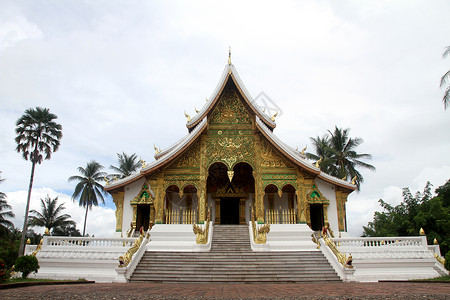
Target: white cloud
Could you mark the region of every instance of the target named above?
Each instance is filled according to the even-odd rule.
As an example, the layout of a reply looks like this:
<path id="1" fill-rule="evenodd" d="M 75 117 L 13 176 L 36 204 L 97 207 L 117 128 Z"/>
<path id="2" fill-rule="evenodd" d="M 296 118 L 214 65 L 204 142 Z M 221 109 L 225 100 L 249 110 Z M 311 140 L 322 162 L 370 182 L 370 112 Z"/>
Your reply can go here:
<path id="1" fill-rule="evenodd" d="M 42 187 L 44 188 L 39 188 L 33 189 L 30 204 L 30 210 L 33 209 L 39 211 L 41 210 L 41 204 L 40 199 L 44 199 L 48 195 L 53 199 L 58 196 L 58 204 L 64 204 L 65 210 L 62 212 L 69 214 L 73 220 L 77 223 L 77 228 L 82 234 L 84 222 L 85 209 L 72 201 L 70 196 L 65 194 L 56 192 L 50 188 Z M 105 207 L 100 206 L 94 207 L 88 213 L 86 230 L 86 234 L 93 235 L 97 237 L 111 237 L 115 231 L 115 214 L 113 209 Z M 12 207 L 12 209 L 16 216 L 12 221 L 17 228 L 22 229 L 25 211 L 27 195 L 28 191 L 23 190 L 19 191 L 6 193 L 8 202 Z M 42 233 L 45 228 L 34 227 L 33 230 Z"/>
<path id="2" fill-rule="evenodd" d="M 365 138 L 358 151 L 373 154 L 374 173 L 363 171 L 365 181 L 359 194 L 353 193 L 349 199 L 349 228 L 356 232 L 371 219 L 379 198 L 398 201 L 398 191 L 407 186 L 422 190 L 427 179 L 437 187 L 448 178 L 450 162 L 449 111 L 443 111 L 439 78 L 448 70 L 448 60 L 442 60 L 441 55 L 450 35 L 447 15 L 450 3 L 437 1 L 394 2 L 378 1 L 373 3 L 322 1 L 251 2 L 233 1 L 222 3 L 205 1 L 191 2 L 142 2 L 138 4 L 71 1 L 57 4 L 44 1 L 18 2 L 0 1 L 0 169 L 5 180 L 0 189 L 11 194 L 23 192 L 28 186 L 30 166 L 15 150 L 14 136 L 15 122 L 27 107 L 48 106 L 64 127 L 60 150 L 36 169 L 35 183 L 36 191 L 48 187 L 55 191 L 72 191 L 75 185 L 66 181 L 68 177 L 77 174 L 77 168 L 94 159 L 107 167 L 115 162 L 117 152 L 136 153 L 148 162 L 153 160 L 153 144 L 165 149 L 186 134 L 184 110 L 193 115 L 194 107 L 202 107 L 216 85 L 227 59 L 228 46 L 232 47 L 232 60 L 253 97 L 264 90 L 285 112 L 277 121 L 276 135 L 294 147 L 311 146 L 309 137 L 321 135 L 335 126 L 352 128 L 351 135 Z M 77 222 L 82 226 L 83 211 L 79 210 Z"/>
<path id="3" fill-rule="evenodd" d="M 0 4 L 0 8 L 2 11 L 2 18 L 0 18 L 0 52 L 10 47 L 14 47 L 18 42 L 24 41 L 28 39 L 39 39 L 43 37 L 43 33 L 42 32 L 37 25 L 31 22 L 21 13 L 19 8 L 9 1 L 4 1 Z"/>

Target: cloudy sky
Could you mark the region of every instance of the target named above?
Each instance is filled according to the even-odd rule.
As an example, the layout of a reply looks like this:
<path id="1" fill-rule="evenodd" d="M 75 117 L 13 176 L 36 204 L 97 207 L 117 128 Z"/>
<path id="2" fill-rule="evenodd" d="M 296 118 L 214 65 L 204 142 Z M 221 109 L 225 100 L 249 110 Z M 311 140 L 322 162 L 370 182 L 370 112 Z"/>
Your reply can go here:
<path id="1" fill-rule="evenodd" d="M 392 204 L 400 203 L 402 187 L 421 190 L 429 179 L 436 188 L 450 178 L 450 110 L 444 111 L 441 99 L 444 91 L 438 87 L 440 78 L 450 67 L 450 58 L 442 59 L 442 52 L 450 43 L 449 1 L 225 1 L 221 2 L 203 1 L 18 1 L 0 0 L 0 176 L 7 180 L 0 185 L 16 215 L 15 224 L 21 229 L 31 164 L 15 152 L 15 122 L 28 107 L 48 107 L 64 128 L 60 150 L 37 167 L 31 207 L 39 208 L 39 198 L 58 196 L 81 229 L 84 211 L 69 199 L 75 186 L 66 179 L 91 160 L 96 160 L 106 167 L 116 163 L 116 152 L 136 153 L 148 162 L 153 161 L 153 145 L 163 148 L 169 146 L 187 133 L 183 111 L 193 115 L 195 107 L 201 108 L 214 89 L 227 62 L 229 45 L 232 50 L 232 60 L 247 88 L 254 97 L 263 92 L 284 112 L 277 118 L 276 135 L 293 147 L 311 145 L 309 137 L 321 135 L 335 126 L 351 129 L 351 136 L 364 138 L 358 152 L 372 154 L 376 172 L 363 171 L 365 182 L 360 193 L 353 193 L 348 199 L 348 222 L 351 235 L 359 235 L 378 207 L 380 197 Z M 114 231 L 114 205 L 109 199 L 105 205 L 89 212 L 87 233 L 109 237 Z"/>

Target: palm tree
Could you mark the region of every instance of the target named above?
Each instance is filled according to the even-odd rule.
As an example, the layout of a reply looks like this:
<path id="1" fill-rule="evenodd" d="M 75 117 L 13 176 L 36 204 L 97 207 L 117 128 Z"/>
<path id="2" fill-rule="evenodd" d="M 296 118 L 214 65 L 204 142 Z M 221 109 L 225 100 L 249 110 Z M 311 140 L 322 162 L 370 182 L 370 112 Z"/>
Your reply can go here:
<path id="1" fill-rule="evenodd" d="M 449 104 L 450 106 L 450 86 L 448 86 L 445 91 L 444 96 L 442 100 L 444 105 L 444 107 L 446 110 Z M 450 76 L 450 70 L 449 70 L 441 77 L 440 86 L 441 87 L 446 83 Z M 450 55 L 450 46 L 447 46 L 443 54 L 443 58 L 448 57 L 446 56 Z"/>
<path id="2" fill-rule="evenodd" d="M 74 181 L 78 181 L 71 199 L 74 201 L 78 199 L 80 206 L 86 207 L 85 219 L 84 223 L 83 236 L 85 236 L 86 225 L 88 209 L 90 209 L 94 206 L 98 206 L 99 199 L 103 204 L 105 203 L 103 195 L 106 193 L 103 186 L 98 182 L 104 180 L 106 173 L 101 171 L 104 167 L 95 161 L 90 161 L 92 162 L 88 162 L 85 168 L 79 166 L 78 170 L 82 176 L 77 176 L 79 175 L 69 177 L 69 182 Z"/>
<path id="3" fill-rule="evenodd" d="M 14 218 L 15 216 L 13 212 L 11 210 L 12 207 L 7 203 L 6 198 L 6 194 L 2 192 L 0 192 L 0 228 L 4 231 L 15 228 L 12 222 L 5 218 Z M 6 179 L 0 179 L 0 183 L 4 181 Z"/>
<path id="4" fill-rule="evenodd" d="M 356 149 L 364 140 L 358 137 L 354 138 L 349 137 L 350 128 L 344 129 L 339 129 L 336 125 L 334 132 L 328 131 L 328 135 L 324 136 L 322 139 L 318 138 L 317 139 L 311 138 L 315 147 L 316 154 L 307 153 L 307 157 L 314 159 L 322 158 L 320 166 L 323 171 L 333 176 L 344 179 L 350 179 L 356 177 L 355 182 L 359 191 L 360 185 L 363 181 L 363 177 L 356 167 L 362 167 L 371 170 L 375 170 L 375 167 L 361 160 L 369 160 L 373 157 L 369 154 L 357 154 Z"/>
<path id="5" fill-rule="evenodd" d="M 47 228 L 51 231 L 65 226 L 77 224 L 72 220 L 70 220 L 71 216 L 67 214 L 62 214 L 62 212 L 65 208 L 63 204 L 58 205 L 58 197 L 51 199 L 48 194 L 45 200 L 41 199 L 41 211 L 31 210 L 30 213 L 34 215 L 29 217 L 29 226 L 33 227 L 36 226 Z"/>
<path id="6" fill-rule="evenodd" d="M 141 166 L 142 165 L 137 156 L 135 152 L 131 155 L 129 157 L 126 153 L 122 152 L 122 154 L 118 153 L 117 152 L 119 166 L 118 167 L 111 165 L 110 168 L 111 169 L 119 173 L 117 174 L 112 174 L 109 176 L 116 176 L 120 178 L 123 178 L 129 176 L 137 171 Z"/>
<path id="7" fill-rule="evenodd" d="M 329 148 L 330 141 L 330 137 L 328 135 L 324 135 L 322 138 L 318 136 L 315 138 L 310 138 L 312 142 L 315 152 L 315 154 L 311 153 L 306 153 L 306 157 L 316 161 L 320 161 L 320 165 L 321 169 L 330 174 L 335 172 L 334 167 L 331 162 L 330 158 L 331 156 L 331 152 Z"/>
<path id="8" fill-rule="evenodd" d="M 24 250 L 27 227 L 28 214 L 35 169 L 35 164 L 41 164 L 43 159 L 50 159 L 52 153 L 58 150 L 62 136 L 62 126 L 54 121 L 58 117 L 50 112 L 48 108 L 44 108 L 36 107 L 35 109 L 31 108 L 26 110 L 24 114 L 16 122 L 16 136 L 15 140 L 17 144 L 16 151 L 22 154 L 25 160 L 30 160 L 32 164 L 24 222 L 19 251 L 19 256 L 24 255 Z"/>

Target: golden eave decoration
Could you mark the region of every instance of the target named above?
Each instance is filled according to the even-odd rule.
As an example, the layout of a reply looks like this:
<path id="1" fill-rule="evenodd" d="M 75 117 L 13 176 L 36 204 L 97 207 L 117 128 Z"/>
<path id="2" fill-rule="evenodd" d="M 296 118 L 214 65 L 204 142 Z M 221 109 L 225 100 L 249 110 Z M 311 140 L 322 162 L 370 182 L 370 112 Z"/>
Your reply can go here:
<path id="1" fill-rule="evenodd" d="M 153 203 L 154 199 L 151 192 L 149 188 L 149 185 L 146 181 L 142 186 L 141 190 L 136 197 L 132 200 L 130 204 L 149 204 Z"/>

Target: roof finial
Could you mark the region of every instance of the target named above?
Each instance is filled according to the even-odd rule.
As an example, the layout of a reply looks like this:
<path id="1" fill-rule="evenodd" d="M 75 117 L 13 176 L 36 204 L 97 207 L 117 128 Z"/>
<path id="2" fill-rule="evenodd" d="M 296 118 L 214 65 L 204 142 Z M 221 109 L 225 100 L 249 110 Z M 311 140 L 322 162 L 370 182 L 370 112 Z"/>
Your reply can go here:
<path id="1" fill-rule="evenodd" d="M 228 65 L 231 65 L 231 46 L 229 46 L 229 54 L 228 61 Z"/>

